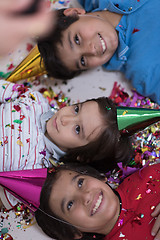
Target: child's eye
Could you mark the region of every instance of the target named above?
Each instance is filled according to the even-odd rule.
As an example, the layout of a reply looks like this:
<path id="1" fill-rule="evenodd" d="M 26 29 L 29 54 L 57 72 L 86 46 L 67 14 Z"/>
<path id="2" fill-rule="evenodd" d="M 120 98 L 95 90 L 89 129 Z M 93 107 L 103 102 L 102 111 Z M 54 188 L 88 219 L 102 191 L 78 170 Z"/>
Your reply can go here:
<path id="1" fill-rule="evenodd" d="M 70 201 L 67 205 L 67 210 L 70 210 L 73 204 L 73 201 Z"/>
<path id="2" fill-rule="evenodd" d="M 85 67 L 86 64 L 85 63 L 84 57 L 82 56 L 80 61 L 82 66 Z"/>
<path id="3" fill-rule="evenodd" d="M 83 184 L 84 180 L 85 179 L 81 178 L 78 180 L 77 186 L 78 184 L 78 188 L 81 188 Z"/>
<path id="4" fill-rule="evenodd" d="M 76 134 L 79 134 L 80 132 L 80 126 L 78 124 L 75 128 Z"/>
<path id="5" fill-rule="evenodd" d="M 79 107 L 80 106 L 76 105 L 74 110 L 75 110 L 76 115 L 79 111 Z"/>
<path id="6" fill-rule="evenodd" d="M 74 40 L 77 45 L 80 45 L 80 43 L 78 35 L 76 33 Z"/>

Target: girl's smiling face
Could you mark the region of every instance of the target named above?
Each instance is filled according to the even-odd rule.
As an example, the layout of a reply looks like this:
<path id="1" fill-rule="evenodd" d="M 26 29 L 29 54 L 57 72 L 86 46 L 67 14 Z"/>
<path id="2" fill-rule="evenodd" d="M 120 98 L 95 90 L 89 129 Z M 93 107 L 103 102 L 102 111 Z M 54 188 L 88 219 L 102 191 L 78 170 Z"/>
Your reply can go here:
<path id="1" fill-rule="evenodd" d="M 52 210 L 56 215 L 75 226 L 82 232 L 93 232 L 97 233 L 106 234 L 112 229 L 118 218 L 119 213 L 120 209 L 119 204 L 119 200 L 110 187 L 102 181 L 92 177 L 80 174 L 76 172 L 68 170 L 63 170 L 57 180 L 52 189 L 49 203 Z"/>
<path id="2" fill-rule="evenodd" d="M 74 71 L 79 70 L 83 70 L 93 68 L 102 65 L 110 60 L 116 50 L 118 46 L 118 36 L 114 26 L 108 21 L 104 18 L 97 16 L 93 15 L 79 15 L 79 20 L 78 20 L 72 24 L 63 32 L 62 43 L 58 45 L 60 57 L 64 65 L 70 70 Z"/>
<path id="3" fill-rule="evenodd" d="M 99 135 L 103 128 L 104 122 L 100 113 L 98 103 L 94 101 L 88 101 L 90 102 L 86 102 L 70 106 L 65 107 L 60 109 L 52 118 L 48 120 L 46 127 L 46 136 L 53 142 L 61 149 L 64 151 L 67 151 L 67 149 L 75 148 L 76 147 L 83 146 L 96 139 Z"/>

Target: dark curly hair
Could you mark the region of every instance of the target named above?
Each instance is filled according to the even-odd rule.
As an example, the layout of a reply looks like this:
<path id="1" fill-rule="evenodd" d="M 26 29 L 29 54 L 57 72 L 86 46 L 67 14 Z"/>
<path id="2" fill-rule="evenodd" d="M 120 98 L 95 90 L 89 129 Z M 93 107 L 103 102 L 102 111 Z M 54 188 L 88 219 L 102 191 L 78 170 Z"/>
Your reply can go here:
<path id="1" fill-rule="evenodd" d="M 62 9 L 56 10 L 57 18 L 56 26 L 54 26 L 53 30 L 47 37 L 41 38 L 37 41 L 38 48 L 49 76 L 64 80 L 70 79 L 80 74 L 83 70 L 73 71 L 68 69 L 62 62 L 59 56 L 59 52 L 57 47 L 58 43 L 62 43 L 62 37 L 63 31 L 64 31 L 73 23 L 79 19 L 78 15 L 70 16 L 65 16 L 63 13 L 65 9 L 64 8 Z"/>

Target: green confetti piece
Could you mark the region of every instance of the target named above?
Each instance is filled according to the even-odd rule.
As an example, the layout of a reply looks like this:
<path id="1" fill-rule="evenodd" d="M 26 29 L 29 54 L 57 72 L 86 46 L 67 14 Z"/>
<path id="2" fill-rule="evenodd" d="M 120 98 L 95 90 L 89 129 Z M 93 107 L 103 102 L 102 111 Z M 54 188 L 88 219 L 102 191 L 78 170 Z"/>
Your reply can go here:
<path id="1" fill-rule="evenodd" d="M 5 127 L 11 127 L 11 125 L 10 124 L 6 124 Z"/>
<path id="2" fill-rule="evenodd" d="M 20 124 L 22 123 L 22 120 L 19 120 L 17 119 L 12 122 L 14 122 Z"/>
<path id="3" fill-rule="evenodd" d="M 18 228 L 22 227 L 20 226 L 22 225 L 17 225 Z"/>
<path id="4" fill-rule="evenodd" d="M 3 234 L 9 233 L 8 232 L 8 228 L 2 228 L 0 233 Z"/>
<path id="5" fill-rule="evenodd" d="M 136 162 L 133 160 L 131 160 L 128 165 L 128 166 L 132 166 L 136 165 Z"/>
<path id="6" fill-rule="evenodd" d="M 6 73 L 2 72 L 0 72 L 0 78 L 5 78 L 5 79 L 12 73 L 10 72 Z"/>

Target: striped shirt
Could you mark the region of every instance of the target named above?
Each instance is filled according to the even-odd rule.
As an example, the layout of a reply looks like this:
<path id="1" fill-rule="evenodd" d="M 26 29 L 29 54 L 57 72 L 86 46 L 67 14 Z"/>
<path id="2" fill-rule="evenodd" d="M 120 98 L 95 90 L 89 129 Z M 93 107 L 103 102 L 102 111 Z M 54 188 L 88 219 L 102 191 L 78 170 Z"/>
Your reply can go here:
<path id="1" fill-rule="evenodd" d="M 7 171 L 29 169 L 33 169 L 40 168 L 44 167 L 43 162 L 48 160 L 51 154 L 57 159 L 64 154 L 55 144 L 45 137 L 45 128 L 46 122 L 54 113 L 49 114 L 49 118 L 47 112 L 51 112 L 49 102 L 42 95 L 42 94 L 36 91 L 33 91 L 19 84 L 14 84 L 0 79 L 0 154 L 1 158 L 0 167 L 0 171 Z M 8 192 L 6 198 L 9 196 Z M 48 117 L 43 117 L 43 115 Z M 6 195 L 6 192 L 3 194 Z M 12 206 L 12 202 L 10 205 Z"/>

